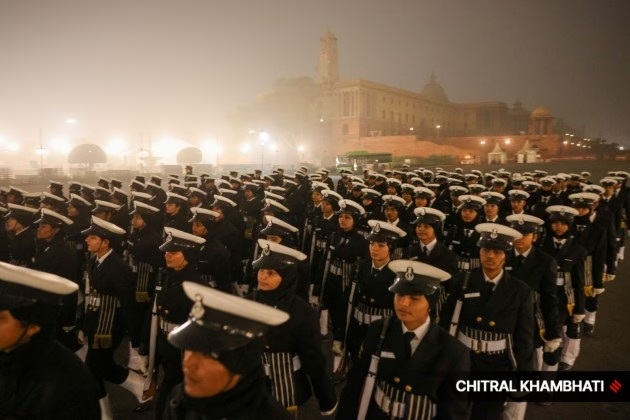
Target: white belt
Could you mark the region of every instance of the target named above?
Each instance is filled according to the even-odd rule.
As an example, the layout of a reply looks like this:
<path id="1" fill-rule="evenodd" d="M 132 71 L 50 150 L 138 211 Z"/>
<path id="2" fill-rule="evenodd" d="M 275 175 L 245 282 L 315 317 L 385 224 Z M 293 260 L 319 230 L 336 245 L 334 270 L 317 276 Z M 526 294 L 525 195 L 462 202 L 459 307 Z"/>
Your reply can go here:
<path id="1" fill-rule="evenodd" d="M 458 334 L 458 340 L 471 350 L 479 352 L 497 352 L 506 350 L 507 346 L 507 339 L 502 339 L 493 341 L 479 340 L 471 338 L 464 334 L 460 331 Z"/>
<path id="2" fill-rule="evenodd" d="M 394 418 L 398 418 L 403 416 L 405 412 L 405 404 L 394 401 L 392 401 L 390 397 L 386 395 L 384 391 L 377 385 L 375 391 L 374 395 L 374 399 L 379 408 L 388 415 L 388 417 Z"/>
<path id="3" fill-rule="evenodd" d="M 559 286 L 564 286 L 565 284 L 565 280 L 563 276 L 559 275 L 556 280 L 556 285 Z"/>
<path id="4" fill-rule="evenodd" d="M 169 333 L 179 326 L 178 324 L 171 323 L 166 321 L 162 319 L 160 319 L 159 325 L 161 330 L 166 333 Z"/>
<path id="5" fill-rule="evenodd" d="M 343 275 L 343 271 L 342 267 L 336 266 L 331 264 L 330 269 L 331 270 L 329 270 L 331 274 L 341 276 Z"/>
<path id="6" fill-rule="evenodd" d="M 362 312 L 357 308 L 355 308 L 354 313 L 354 318 L 361 324 L 370 324 L 374 322 L 383 318 L 383 315 L 379 314 L 373 314 L 375 315 L 367 314 Z"/>
<path id="7" fill-rule="evenodd" d="M 318 249 L 322 249 L 326 247 L 327 243 L 327 241 L 323 240 L 316 240 L 315 244 Z"/>

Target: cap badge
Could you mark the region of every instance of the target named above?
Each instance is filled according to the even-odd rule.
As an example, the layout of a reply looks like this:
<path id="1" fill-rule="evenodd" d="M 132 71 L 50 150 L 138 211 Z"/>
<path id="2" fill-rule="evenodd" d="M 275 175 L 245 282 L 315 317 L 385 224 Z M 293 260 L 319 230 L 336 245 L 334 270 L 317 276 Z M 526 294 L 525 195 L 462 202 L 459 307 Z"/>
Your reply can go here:
<path id="1" fill-rule="evenodd" d="M 565 211 L 564 207 L 562 207 L 559 212 L 561 216 L 565 216 L 566 211 Z"/>
<path id="2" fill-rule="evenodd" d="M 374 229 L 373 227 L 374 232 L 378 233 L 378 231 L 379 233 L 381 229 L 380 224 L 376 223 L 378 224 L 375 224 Z"/>
<path id="3" fill-rule="evenodd" d="M 412 281 L 414 278 L 414 273 L 412 267 L 407 267 L 407 269 L 405 275 L 405 279 L 409 281 Z"/>
<path id="4" fill-rule="evenodd" d="M 262 252 L 263 256 L 266 256 L 270 255 L 271 251 L 270 252 L 270 247 L 271 246 L 267 245 L 263 248 Z"/>
<path id="5" fill-rule="evenodd" d="M 522 226 L 523 225 L 525 224 L 524 218 L 521 216 L 518 221 L 518 224 Z"/>
<path id="6" fill-rule="evenodd" d="M 168 242 L 173 240 L 173 237 L 172 232 L 168 232 L 166 239 L 165 243 L 166 242 Z"/>
<path id="7" fill-rule="evenodd" d="M 205 311 L 204 307 L 202 303 L 202 298 L 199 294 L 195 296 L 195 302 L 191 309 L 189 316 L 195 320 L 200 320 L 204 317 Z"/>
<path id="8" fill-rule="evenodd" d="M 420 214 L 424 216 L 426 213 L 426 211 L 424 207 L 421 207 L 420 210 Z"/>
<path id="9" fill-rule="evenodd" d="M 340 208 L 345 209 L 347 205 L 346 204 L 344 200 L 343 202 L 339 203 Z"/>
<path id="10" fill-rule="evenodd" d="M 498 231 L 495 229 L 494 228 L 490 234 L 490 238 L 495 239 L 498 237 Z"/>

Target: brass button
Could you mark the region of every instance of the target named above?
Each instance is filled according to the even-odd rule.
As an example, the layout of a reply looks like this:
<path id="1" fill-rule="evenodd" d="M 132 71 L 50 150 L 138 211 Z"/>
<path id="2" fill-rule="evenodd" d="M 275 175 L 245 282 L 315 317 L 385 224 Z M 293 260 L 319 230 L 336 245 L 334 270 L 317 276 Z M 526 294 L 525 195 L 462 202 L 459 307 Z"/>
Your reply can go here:
<path id="1" fill-rule="evenodd" d="M 412 391 L 412 387 L 410 385 L 406 385 L 404 389 L 405 389 L 406 392 L 410 392 Z"/>
<path id="2" fill-rule="evenodd" d="M 370 303 L 374 303 L 375 301 L 374 297 L 373 299 L 372 297 L 370 300 Z"/>
<path id="3" fill-rule="evenodd" d="M 368 296 L 364 295 L 362 297 L 364 300 L 368 298 L 366 297 Z"/>
<path id="4" fill-rule="evenodd" d="M 484 319 L 481 317 L 477 317 L 476 320 L 476 322 L 480 322 Z"/>
<path id="5" fill-rule="evenodd" d="M 265 346 L 265 349 L 268 350 L 271 348 L 269 346 Z"/>
<path id="6" fill-rule="evenodd" d="M 395 383 L 399 383 L 400 382 L 400 378 L 398 377 L 394 377 L 393 379 Z"/>
<path id="7" fill-rule="evenodd" d="M 169 312 L 166 308 L 164 311 L 165 314 L 168 314 Z"/>
<path id="8" fill-rule="evenodd" d="M 490 321 L 489 324 L 490 327 L 493 327 L 497 324 L 493 321 Z"/>

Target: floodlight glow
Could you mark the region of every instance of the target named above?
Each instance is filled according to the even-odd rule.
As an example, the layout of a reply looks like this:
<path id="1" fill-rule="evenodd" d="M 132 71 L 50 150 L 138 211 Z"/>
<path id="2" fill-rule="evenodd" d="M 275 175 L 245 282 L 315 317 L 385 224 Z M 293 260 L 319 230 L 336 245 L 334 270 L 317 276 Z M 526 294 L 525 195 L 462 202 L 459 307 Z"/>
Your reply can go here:
<path id="1" fill-rule="evenodd" d="M 305 150 L 305 146 L 303 145 L 299 145 L 297 148 L 298 152 L 304 152 Z"/>
<path id="2" fill-rule="evenodd" d="M 249 152 L 251 148 L 249 144 L 245 143 L 247 144 L 242 144 L 240 147 L 240 152 L 244 154 Z"/>
<path id="3" fill-rule="evenodd" d="M 123 153 L 126 149 L 127 145 L 124 139 L 119 137 L 111 139 L 105 148 L 105 152 L 109 155 L 119 155 Z"/>
<path id="4" fill-rule="evenodd" d="M 20 150 L 20 146 L 19 143 L 8 143 L 6 146 L 7 151 L 16 152 Z"/>
<path id="5" fill-rule="evenodd" d="M 67 139 L 60 137 L 56 137 L 52 139 L 51 138 L 50 146 L 51 150 L 52 150 L 61 154 L 66 154 L 70 152 L 72 148 L 71 144 L 70 143 Z"/>
<path id="6" fill-rule="evenodd" d="M 73 118 L 69 118 L 66 120 L 66 124 L 71 125 L 75 125 L 77 124 L 77 120 Z"/>

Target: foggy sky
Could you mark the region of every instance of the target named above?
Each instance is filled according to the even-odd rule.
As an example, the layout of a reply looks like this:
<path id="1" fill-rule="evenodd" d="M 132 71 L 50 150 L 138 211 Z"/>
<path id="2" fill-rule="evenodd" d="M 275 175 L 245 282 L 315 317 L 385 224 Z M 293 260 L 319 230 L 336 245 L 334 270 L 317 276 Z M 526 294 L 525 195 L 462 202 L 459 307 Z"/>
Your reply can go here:
<path id="1" fill-rule="evenodd" d="M 417 92 L 426 84 L 433 70 L 452 102 L 503 101 L 511 105 L 518 97 L 528 110 L 542 105 L 574 127 L 584 127 L 587 137 L 603 137 L 630 147 L 630 13 L 630 3 L 622 0 L 474 0 L 386 0 L 259 0 L 255 1 L 175 0 L 0 0 L 0 135 L 25 140 L 37 138 L 40 127 L 47 133 L 63 132 L 63 121 L 70 116 L 79 120 L 74 137 L 95 138 L 121 134 L 137 139 L 141 133 L 152 136 L 174 135 L 192 142 L 207 136 L 220 137 L 225 131 L 225 115 L 237 107 L 252 102 L 257 95 L 269 91 L 273 82 L 281 77 L 316 76 L 320 38 L 329 27 L 338 38 L 341 79 L 366 79 Z"/>

